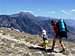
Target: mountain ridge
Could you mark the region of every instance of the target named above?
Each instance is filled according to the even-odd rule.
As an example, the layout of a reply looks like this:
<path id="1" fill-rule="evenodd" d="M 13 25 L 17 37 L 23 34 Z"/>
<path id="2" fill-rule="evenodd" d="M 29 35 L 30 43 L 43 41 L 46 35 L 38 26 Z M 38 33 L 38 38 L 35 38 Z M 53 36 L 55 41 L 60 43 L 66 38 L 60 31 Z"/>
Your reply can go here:
<path id="1" fill-rule="evenodd" d="M 18 12 L 20 13 L 9 15 L 0 15 L 0 27 L 4 27 L 11 28 L 20 29 L 18 30 L 22 31 L 33 34 L 37 34 L 41 31 L 41 27 L 45 28 L 48 32 L 49 34 L 53 34 L 51 32 L 50 25 L 51 27 L 50 22 L 50 20 L 54 19 L 52 18 L 47 17 L 37 16 L 37 17 L 32 14 L 29 12 Z M 74 24 L 71 23 L 75 23 L 70 20 L 66 21 L 68 20 L 65 20 L 68 26 L 70 26 L 70 30 L 71 28 L 75 28 L 74 25 Z M 72 24 L 73 26 L 69 25 Z M 35 31 L 35 29 L 36 29 L 36 30 Z"/>

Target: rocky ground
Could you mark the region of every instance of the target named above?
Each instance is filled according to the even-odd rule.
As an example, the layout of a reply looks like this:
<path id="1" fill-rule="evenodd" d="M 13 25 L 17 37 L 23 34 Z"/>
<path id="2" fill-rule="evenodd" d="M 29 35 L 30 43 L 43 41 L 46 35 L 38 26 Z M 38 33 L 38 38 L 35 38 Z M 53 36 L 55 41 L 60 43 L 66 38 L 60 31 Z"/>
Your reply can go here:
<path id="1" fill-rule="evenodd" d="M 42 43 L 42 39 L 37 35 L 32 35 L 25 33 L 21 32 L 23 33 L 20 32 L 19 34 L 19 32 L 6 30 L 0 29 L 0 56 L 75 56 L 75 44 L 72 42 L 64 41 L 66 52 L 62 53 L 48 52 L 43 51 L 38 49 L 33 49 L 35 48 L 30 49 L 29 46 L 31 46 L 35 47 L 40 44 Z M 55 51 L 57 51 L 61 50 L 60 46 L 58 45 L 58 41 L 55 47 Z M 48 46 L 50 49 L 52 41 L 50 38 Z"/>

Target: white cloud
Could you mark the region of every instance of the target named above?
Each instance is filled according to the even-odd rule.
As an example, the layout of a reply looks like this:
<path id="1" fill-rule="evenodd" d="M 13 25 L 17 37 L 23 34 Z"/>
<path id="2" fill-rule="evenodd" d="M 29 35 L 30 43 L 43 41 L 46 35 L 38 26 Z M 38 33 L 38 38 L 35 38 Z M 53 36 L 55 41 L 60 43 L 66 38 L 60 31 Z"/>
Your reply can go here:
<path id="1" fill-rule="evenodd" d="M 33 8 L 26 8 L 23 10 L 31 10 Z"/>
<path id="2" fill-rule="evenodd" d="M 75 12 L 75 9 L 72 9 L 71 12 Z"/>
<path id="3" fill-rule="evenodd" d="M 53 14 L 57 13 L 55 11 L 51 11 L 52 15 Z"/>
<path id="4" fill-rule="evenodd" d="M 66 15 L 72 15 L 70 13 L 64 10 L 62 10 L 60 11 Z"/>
<path id="5" fill-rule="evenodd" d="M 33 13 L 33 11 L 29 10 L 17 10 L 20 12 L 28 12 Z"/>
<path id="6" fill-rule="evenodd" d="M 38 9 L 36 10 L 40 11 L 42 10 Z"/>
<path id="7" fill-rule="evenodd" d="M 54 11 L 49 11 L 48 13 L 53 14 L 57 13 Z"/>
<path id="8" fill-rule="evenodd" d="M 28 12 L 33 13 L 31 10 L 26 10 L 23 12 Z"/>

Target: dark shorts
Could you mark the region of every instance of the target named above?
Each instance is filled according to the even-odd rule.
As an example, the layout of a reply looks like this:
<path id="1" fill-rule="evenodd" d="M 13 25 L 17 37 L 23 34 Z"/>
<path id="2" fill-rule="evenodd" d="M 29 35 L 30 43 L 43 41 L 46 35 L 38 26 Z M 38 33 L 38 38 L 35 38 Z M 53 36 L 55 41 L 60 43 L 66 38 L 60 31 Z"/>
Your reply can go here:
<path id="1" fill-rule="evenodd" d="M 62 38 L 67 38 L 67 32 L 63 31 L 61 32 L 59 32 L 59 37 Z"/>

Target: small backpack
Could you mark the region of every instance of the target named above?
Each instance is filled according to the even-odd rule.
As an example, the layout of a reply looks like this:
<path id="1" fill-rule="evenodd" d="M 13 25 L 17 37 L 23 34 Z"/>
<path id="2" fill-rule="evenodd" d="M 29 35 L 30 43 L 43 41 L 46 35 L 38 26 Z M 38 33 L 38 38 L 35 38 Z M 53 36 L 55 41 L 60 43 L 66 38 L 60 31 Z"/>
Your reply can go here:
<path id="1" fill-rule="evenodd" d="M 65 31 L 66 31 L 65 28 L 65 24 L 63 19 L 60 19 L 58 22 L 58 28 L 60 32 Z"/>

